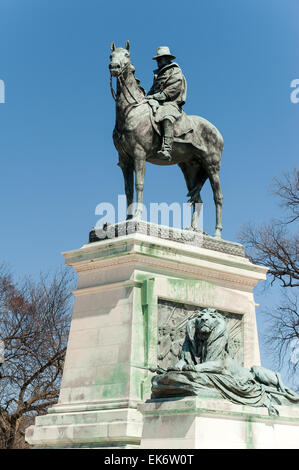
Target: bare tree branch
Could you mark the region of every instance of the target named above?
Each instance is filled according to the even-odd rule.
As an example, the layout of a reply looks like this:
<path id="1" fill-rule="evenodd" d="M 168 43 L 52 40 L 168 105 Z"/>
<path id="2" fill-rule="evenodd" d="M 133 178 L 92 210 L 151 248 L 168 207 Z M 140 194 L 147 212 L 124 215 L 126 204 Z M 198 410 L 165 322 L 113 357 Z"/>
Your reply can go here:
<path id="1" fill-rule="evenodd" d="M 288 233 L 286 227 L 275 220 L 272 221 L 259 227 L 254 227 L 249 223 L 243 226 L 239 237 L 240 241 L 246 246 L 248 255 L 253 263 L 267 266 L 269 269 L 268 275 L 272 277 L 272 281 L 279 280 L 283 287 L 299 287 L 299 261 L 298 257 L 299 251 L 299 235 Z"/>
<path id="2" fill-rule="evenodd" d="M 296 374 L 299 368 L 299 324 L 298 301 L 298 294 L 291 289 L 283 291 L 281 301 L 274 311 L 266 311 L 269 318 L 269 332 L 266 337 L 266 343 L 269 349 L 277 359 L 279 369 L 285 364 L 288 366 L 289 373 L 291 377 L 296 377 Z M 299 386 L 299 381 L 296 385 L 297 390 Z"/>
<path id="3" fill-rule="evenodd" d="M 299 264 L 298 256 L 299 252 L 299 237 L 298 230 L 299 208 L 299 171 L 295 168 L 293 171 L 285 173 L 282 179 L 275 178 L 272 190 L 273 194 L 278 197 L 280 205 L 284 210 L 280 218 L 272 220 L 260 226 L 254 226 L 249 223 L 242 227 L 239 239 L 245 245 L 247 254 L 253 263 L 269 267 L 268 276 L 272 286 L 277 281 L 284 291 L 279 304 L 274 311 L 267 312 L 270 320 L 269 331 L 267 342 L 269 348 L 277 357 L 280 368 L 287 361 L 290 372 L 293 376 L 298 368 L 299 354 L 299 319 L 298 308 Z"/>
<path id="4" fill-rule="evenodd" d="M 44 414 L 48 407 L 56 403 L 59 395 L 60 384 L 71 316 L 71 292 L 73 288 L 74 279 L 67 269 L 56 272 L 52 277 L 41 274 L 40 279 L 37 283 L 28 277 L 19 285 L 13 282 L 12 277 L 5 269 L 0 267 L 0 340 L 4 341 L 5 347 L 5 360 L 0 369 L 0 447 L 7 448 L 26 447 L 24 439 L 25 424 L 30 425 L 35 414 Z"/>
<path id="5" fill-rule="evenodd" d="M 299 171 L 295 168 L 292 172 L 284 173 L 284 179 L 280 180 L 276 178 L 274 179 L 272 192 L 281 199 L 280 206 L 287 209 L 287 216 L 286 223 L 292 223 L 299 219 Z"/>

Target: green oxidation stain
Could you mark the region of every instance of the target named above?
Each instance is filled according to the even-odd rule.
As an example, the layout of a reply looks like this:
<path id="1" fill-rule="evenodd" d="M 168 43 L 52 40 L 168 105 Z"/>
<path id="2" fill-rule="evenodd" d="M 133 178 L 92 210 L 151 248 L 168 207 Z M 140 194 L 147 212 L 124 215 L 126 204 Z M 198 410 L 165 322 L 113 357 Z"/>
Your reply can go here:
<path id="1" fill-rule="evenodd" d="M 135 279 L 143 283 L 134 304 L 135 314 L 141 322 L 139 327 L 143 328 L 139 335 L 135 334 L 133 361 L 134 361 L 139 364 L 145 366 L 149 365 L 149 353 L 152 346 L 153 340 L 156 336 L 155 326 L 156 324 L 156 300 L 154 296 L 154 285 L 155 279 L 152 275 L 138 273 Z M 143 399 L 150 397 L 151 383 L 151 374 L 146 371 L 135 369 L 132 376 L 134 390 L 137 396 Z M 135 328 L 138 327 L 136 323 Z"/>
<path id="2" fill-rule="evenodd" d="M 158 248 L 154 245 L 144 245 L 142 242 L 140 245 L 140 252 L 145 255 L 158 258 L 162 258 L 167 257 L 173 260 L 180 256 L 180 253 L 176 253 L 170 246 L 169 248 L 161 247 Z M 256 272 L 257 270 L 256 265 L 252 264 L 244 264 L 242 261 L 241 263 L 235 260 L 221 258 L 221 265 L 230 267 L 243 269 L 246 271 L 251 271 Z M 209 257 L 201 256 L 194 256 L 198 259 L 210 259 Z"/>
<path id="3" fill-rule="evenodd" d="M 122 382 L 124 383 L 111 384 L 107 384 L 107 385 L 103 387 L 102 398 L 116 398 L 123 397 L 127 389 L 127 383 Z"/>
<path id="4" fill-rule="evenodd" d="M 247 437 L 246 435 L 247 447 L 249 449 L 253 449 L 254 447 L 253 439 L 253 435 L 252 422 L 250 418 L 248 418 L 247 421 Z"/>
<path id="5" fill-rule="evenodd" d="M 147 376 L 139 385 L 140 385 L 140 396 L 141 400 L 145 400 L 151 397 L 151 376 Z"/>
<path id="6" fill-rule="evenodd" d="M 156 306 L 156 302 L 154 296 L 154 286 L 155 278 L 146 274 L 137 274 L 136 280 L 141 281 L 143 284 L 141 290 L 141 298 L 138 303 L 134 305 L 135 309 L 140 309 L 143 317 L 144 340 L 145 364 L 149 363 L 148 362 L 148 354 L 150 345 L 150 341 L 153 333 L 152 329 L 153 329 L 152 321 L 151 317 L 153 313 L 153 310 Z M 141 305 L 139 304 L 141 299 Z"/>
<path id="7" fill-rule="evenodd" d="M 132 370 L 132 382 L 134 390 L 136 397 L 142 400 L 144 400 L 150 397 L 151 391 L 151 380 L 152 374 L 145 370 L 138 369 L 133 367 Z"/>
<path id="8" fill-rule="evenodd" d="M 173 249 L 169 247 L 169 248 L 160 247 L 158 248 L 154 245 L 145 245 L 142 243 L 140 243 L 139 248 L 140 253 L 141 253 L 148 256 L 159 258 L 167 256 L 168 257 L 172 259 L 177 257 L 177 255 L 173 250 Z"/>
<path id="9" fill-rule="evenodd" d="M 189 401 L 185 402 L 185 406 L 191 408 L 194 406 L 193 402 L 192 401 L 188 402 Z"/>
<path id="10" fill-rule="evenodd" d="M 143 281 L 142 292 L 142 304 L 145 305 L 152 305 L 153 301 L 154 285 L 154 278 L 148 278 Z"/>
<path id="11" fill-rule="evenodd" d="M 147 273 L 140 273 L 140 272 L 136 274 L 136 281 L 142 282 L 146 280 L 154 278 L 154 275 L 150 275 Z"/>
<path id="12" fill-rule="evenodd" d="M 199 293 L 200 291 L 201 301 L 205 303 L 209 304 L 213 297 L 215 289 L 214 285 L 206 281 L 196 280 L 180 279 L 168 278 L 168 295 L 175 300 L 180 301 L 192 301 L 197 302 Z"/>
<path id="13" fill-rule="evenodd" d="M 151 309 L 153 301 L 153 297 L 154 281 L 153 279 L 147 279 L 143 281 L 142 292 L 142 307 L 144 319 L 144 356 L 145 364 L 148 364 L 149 354 L 149 343 L 150 339 L 149 337 L 150 333 L 149 328 Z"/>
<path id="14" fill-rule="evenodd" d="M 132 340 L 133 338 L 133 359 L 136 363 L 140 363 L 140 361 L 143 361 L 144 353 L 145 340 L 144 336 L 146 332 L 146 329 L 144 323 L 144 313 L 142 303 L 141 294 L 139 290 L 138 298 L 135 297 L 134 308 L 134 322 L 133 326 L 134 330 Z"/>
<path id="15" fill-rule="evenodd" d="M 108 385 L 110 384 L 112 386 L 116 384 L 123 383 L 127 384 L 128 378 L 128 371 L 125 364 L 124 363 L 120 363 L 113 366 L 111 364 L 111 371 L 108 376 L 109 377 L 97 376 L 95 380 L 95 385 Z"/>
<path id="16" fill-rule="evenodd" d="M 123 256 L 131 253 L 132 248 L 131 244 L 126 243 L 119 246 L 109 246 L 105 249 L 100 248 L 100 249 L 91 252 L 87 254 L 85 253 L 76 253 L 74 256 L 70 257 L 70 262 L 76 262 L 82 260 L 90 260 L 94 259 L 94 260 L 102 258 L 109 258 L 118 256 L 122 255 Z"/>
<path id="17" fill-rule="evenodd" d="M 107 249 L 99 251 L 91 255 L 92 258 L 107 257 L 112 257 L 127 253 L 129 251 L 128 248 L 127 244 L 117 247 L 108 247 Z"/>
<path id="18" fill-rule="evenodd" d="M 123 397 L 125 394 L 126 388 L 124 384 L 120 384 L 122 385 L 121 387 L 112 385 L 111 387 L 106 387 L 103 389 L 102 398 L 107 398 L 111 399 L 112 398 L 116 398 Z"/>

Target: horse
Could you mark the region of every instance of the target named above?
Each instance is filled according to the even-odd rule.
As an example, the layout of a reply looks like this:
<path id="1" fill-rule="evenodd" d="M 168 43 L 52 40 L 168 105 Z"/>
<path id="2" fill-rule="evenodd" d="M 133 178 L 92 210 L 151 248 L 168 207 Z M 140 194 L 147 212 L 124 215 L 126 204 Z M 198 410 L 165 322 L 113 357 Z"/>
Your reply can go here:
<path id="1" fill-rule="evenodd" d="M 216 211 L 216 225 L 214 237 L 221 238 L 222 226 L 222 195 L 219 177 L 221 157 L 223 146 L 223 139 L 219 131 L 210 122 L 199 116 L 189 116 L 193 125 L 193 135 L 197 135 L 200 139 L 201 145 L 196 146 L 189 140 L 187 144 L 180 139 L 174 139 L 171 161 L 159 160 L 157 153 L 161 146 L 161 137 L 155 128 L 151 106 L 145 98 L 145 90 L 140 86 L 139 81 L 135 76 L 135 69 L 130 58 L 130 45 L 128 40 L 125 48 L 117 47 L 113 41 L 110 47 L 111 51 L 109 68 L 110 72 L 110 86 L 113 98 L 116 102 L 116 122 L 113 134 L 113 140 L 119 156 L 119 166 L 123 172 L 125 191 L 127 203 L 127 220 L 132 219 L 140 220 L 142 215 L 144 182 L 146 162 L 158 165 L 178 165 L 183 173 L 188 190 L 189 202 L 193 209 L 191 225 L 191 229 L 196 230 L 200 209 L 201 198 L 200 191 L 208 178 L 212 188 Z M 117 77 L 116 96 L 112 84 L 112 77 Z M 134 196 L 134 172 L 135 175 L 136 205 L 133 204 Z"/>

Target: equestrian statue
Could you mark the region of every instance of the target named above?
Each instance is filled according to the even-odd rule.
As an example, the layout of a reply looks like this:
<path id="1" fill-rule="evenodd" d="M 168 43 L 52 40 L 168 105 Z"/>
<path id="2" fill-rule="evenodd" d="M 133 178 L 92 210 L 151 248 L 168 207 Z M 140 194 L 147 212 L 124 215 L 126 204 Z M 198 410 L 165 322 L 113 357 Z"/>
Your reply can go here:
<path id="1" fill-rule="evenodd" d="M 135 69 L 130 59 L 130 45 L 128 40 L 125 48 L 117 48 L 112 41 L 109 67 L 110 71 L 110 84 L 112 95 L 116 102 L 116 122 L 113 134 L 114 143 L 119 155 L 119 165 L 123 172 L 128 211 L 127 219 L 141 219 L 146 162 L 158 165 L 171 165 L 178 164 L 183 173 L 188 190 L 189 202 L 193 208 L 191 228 L 196 229 L 199 215 L 201 199 L 200 191 L 208 178 L 212 187 L 216 211 L 216 226 L 214 237 L 221 238 L 222 226 L 222 195 L 219 176 L 221 157 L 223 146 L 223 139 L 216 127 L 202 117 L 187 115 L 182 108 L 186 100 L 187 86 L 186 80 L 179 65 L 173 61 L 175 57 L 166 46 L 158 47 L 157 52 L 153 59 L 157 61 L 158 68 L 154 72 L 154 79 L 152 87 L 147 96 L 135 74 Z M 117 90 L 115 95 L 112 85 L 112 77 L 117 77 Z M 134 173 L 135 175 L 136 205 L 133 212 L 134 186 Z"/>

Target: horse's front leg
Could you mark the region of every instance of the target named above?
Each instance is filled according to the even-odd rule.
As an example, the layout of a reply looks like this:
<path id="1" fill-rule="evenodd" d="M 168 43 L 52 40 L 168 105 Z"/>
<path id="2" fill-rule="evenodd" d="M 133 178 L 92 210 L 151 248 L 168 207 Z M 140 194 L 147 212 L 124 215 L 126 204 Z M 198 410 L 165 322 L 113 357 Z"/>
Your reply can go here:
<path id="1" fill-rule="evenodd" d="M 133 176 L 134 168 L 132 162 L 131 162 L 126 159 L 122 159 L 120 155 L 119 161 L 119 165 L 122 170 L 124 179 L 125 192 L 126 196 L 127 204 L 127 220 L 131 219 L 133 216 L 133 203 L 134 189 Z"/>
<path id="2" fill-rule="evenodd" d="M 192 205 L 192 211 L 193 209 L 191 224 L 192 229 L 196 230 L 198 225 L 198 222 L 201 210 L 202 203 L 201 199 L 200 202 L 194 202 Z"/>
<path id="3" fill-rule="evenodd" d="M 144 180 L 145 176 L 146 158 L 145 152 L 143 150 L 135 153 L 136 155 L 134 159 L 135 177 L 136 202 L 136 208 L 134 218 L 141 219 L 143 208 L 143 198 Z"/>

